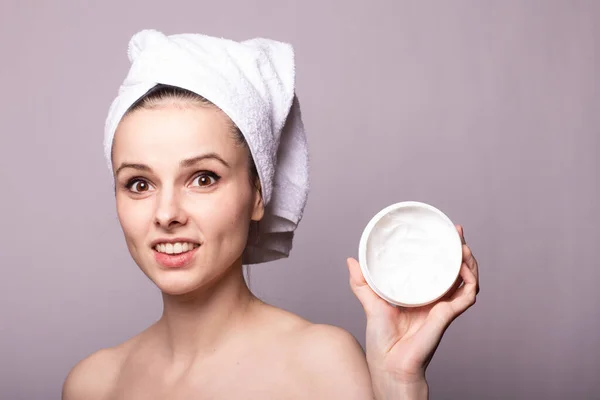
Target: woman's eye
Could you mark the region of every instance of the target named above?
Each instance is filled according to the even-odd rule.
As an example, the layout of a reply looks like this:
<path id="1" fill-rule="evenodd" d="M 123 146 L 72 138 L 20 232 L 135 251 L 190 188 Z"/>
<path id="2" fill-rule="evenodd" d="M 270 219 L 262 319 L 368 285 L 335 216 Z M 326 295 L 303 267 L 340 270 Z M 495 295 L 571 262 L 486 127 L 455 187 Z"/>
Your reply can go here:
<path id="1" fill-rule="evenodd" d="M 148 191 L 150 187 L 149 183 L 143 180 L 134 180 L 129 183 L 128 182 L 127 188 L 133 192 L 136 193 L 142 193 Z"/>
<path id="2" fill-rule="evenodd" d="M 194 182 L 195 186 L 204 187 L 208 187 L 214 184 L 218 181 L 219 177 L 217 175 L 210 173 L 202 173 L 194 178 L 193 182 Z"/>

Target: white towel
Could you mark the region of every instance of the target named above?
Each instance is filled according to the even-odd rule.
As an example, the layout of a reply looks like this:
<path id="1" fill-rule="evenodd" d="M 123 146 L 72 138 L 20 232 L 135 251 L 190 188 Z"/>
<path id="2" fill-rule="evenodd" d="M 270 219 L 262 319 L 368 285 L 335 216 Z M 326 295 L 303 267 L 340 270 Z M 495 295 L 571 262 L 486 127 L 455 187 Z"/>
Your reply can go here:
<path id="1" fill-rule="evenodd" d="M 299 104 L 295 91 L 295 73 L 294 52 L 291 45 L 268 39 L 260 38 L 239 42 L 198 34 L 181 34 L 167 36 L 155 30 L 143 30 L 132 37 L 129 43 L 128 54 L 131 65 L 129 72 L 110 108 L 105 127 L 104 151 L 111 170 L 111 149 L 116 128 L 127 110 L 156 84 L 165 84 L 189 90 L 203 96 L 225 112 L 241 131 L 247 142 L 256 165 L 262 187 L 265 214 L 257 232 L 252 232 L 243 256 L 244 264 L 254 264 L 287 257 L 292 247 L 294 232 L 302 217 L 308 194 L 308 150 Z"/>

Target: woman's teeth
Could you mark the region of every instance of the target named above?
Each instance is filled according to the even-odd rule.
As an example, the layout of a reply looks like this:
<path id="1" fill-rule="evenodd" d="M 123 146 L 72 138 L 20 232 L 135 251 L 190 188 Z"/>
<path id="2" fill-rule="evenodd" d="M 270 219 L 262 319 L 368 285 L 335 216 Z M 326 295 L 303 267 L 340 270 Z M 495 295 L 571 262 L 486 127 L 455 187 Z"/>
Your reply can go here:
<path id="1" fill-rule="evenodd" d="M 193 243 L 186 243 L 176 242 L 178 243 L 173 243 L 159 244 L 154 247 L 157 252 L 169 254 L 178 254 L 186 252 L 194 249 L 200 245 Z"/>

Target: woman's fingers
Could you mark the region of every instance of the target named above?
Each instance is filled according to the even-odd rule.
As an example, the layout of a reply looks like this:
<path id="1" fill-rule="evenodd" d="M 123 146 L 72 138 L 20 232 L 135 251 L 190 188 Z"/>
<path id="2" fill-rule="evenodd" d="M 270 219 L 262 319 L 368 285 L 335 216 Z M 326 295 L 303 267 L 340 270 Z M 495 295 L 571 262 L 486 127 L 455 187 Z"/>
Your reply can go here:
<path id="1" fill-rule="evenodd" d="M 467 264 L 468 268 L 472 271 L 475 276 L 476 280 L 476 293 L 478 294 L 480 289 L 479 284 L 479 280 L 478 265 L 477 261 L 472 253 L 471 249 L 469 247 L 466 243 L 466 240 L 464 236 L 464 228 L 460 225 L 455 225 L 458 231 L 463 245 L 462 247 L 463 257 L 463 262 Z"/>
<path id="2" fill-rule="evenodd" d="M 456 228 L 460 236 L 462 244 L 466 244 L 466 241 L 464 237 L 464 230 L 462 226 L 463 225 L 455 225 Z"/>
<path id="3" fill-rule="evenodd" d="M 370 288 L 363 275 L 358 261 L 353 258 L 348 258 L 347 263 L 350 275 L 350 286 L 353 292 L 362 305 L 367 318 L 370 316 L 382 307 L 392 307 L 381 298 Z"/>
<path id="4" fill-rule="evenodd" d="M 471 271 L 475 277 L 476 283 L 476 292 L 479 293 L 479 281 L 478 264 L 469 247 L 465 244 L 463 244 L 463 261 Z"/>
<path id="5" fill-rule="evenodd" d="M 463 280 L 461 276 L 459 275 L 450 290 L 448 290 L 447 294 L 444 296 L 443 296 L 442 300 L 447 300 L 454 295 L 455 292 L 460 288 L 463 283 Z"/>
<path id="6" fill-rule="evenodd" d="M 460 274 L 465 284 L 457 290 L 450 298 L 450 303 L 455 313 L 454 317 L 456 317 L 465 311 L 474 304 L 475 304 L 477 291 L 477 280 L 472 270 L 468 266 L 465 262 L 461 266 Z"/>

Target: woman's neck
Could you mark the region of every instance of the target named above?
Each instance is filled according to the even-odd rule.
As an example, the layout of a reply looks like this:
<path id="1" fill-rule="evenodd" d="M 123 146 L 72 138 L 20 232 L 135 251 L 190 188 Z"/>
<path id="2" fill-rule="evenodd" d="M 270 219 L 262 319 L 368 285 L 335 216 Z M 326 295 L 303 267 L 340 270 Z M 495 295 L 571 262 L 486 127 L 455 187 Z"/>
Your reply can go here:
<path id="1" fill-rule="evenodd" d="M 240 258 L 220 280 L 209 287 L 200 289 L 195 293 L 178 296 L 163 294 L 164 307 L 162 316 L 156 325 L 159 334 L 165 342 L 167 354 L 174 362 L 187 364 L 192 362 L 196 357 L 212 353 L 222 345 L 245 323 L 246 317 L 251 310 L 253 303 L 258 302 L 257 298 L 252 295 L 244 279 L 242 267 Z"/>

